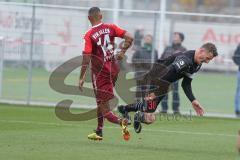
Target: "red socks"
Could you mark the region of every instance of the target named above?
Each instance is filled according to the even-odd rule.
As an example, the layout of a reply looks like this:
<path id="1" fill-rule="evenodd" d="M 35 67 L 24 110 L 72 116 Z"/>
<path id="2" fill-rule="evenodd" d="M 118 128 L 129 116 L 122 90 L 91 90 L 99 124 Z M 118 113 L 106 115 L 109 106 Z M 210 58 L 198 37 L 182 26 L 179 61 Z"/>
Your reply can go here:
<path id="1" fill-rule="evenodd" d="M 117 116 L 111 111 L 107 112 L 104 116 L 104 118 L 105 118 L 109 121 L 116 124 L 119 124 L 119 120 L 118 116 Z"/>

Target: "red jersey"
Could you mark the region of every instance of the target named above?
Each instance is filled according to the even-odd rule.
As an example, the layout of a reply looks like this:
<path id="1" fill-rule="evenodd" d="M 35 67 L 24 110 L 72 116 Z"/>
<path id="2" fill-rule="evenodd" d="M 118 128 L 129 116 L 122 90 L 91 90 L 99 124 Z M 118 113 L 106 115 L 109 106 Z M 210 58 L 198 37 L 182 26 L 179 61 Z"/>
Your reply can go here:
<path id="1" fill-rule="evenodd" d="M 114 57 L 114 38 L 117 37 L 123 38 L 124 35 L 126 31 L 113 24 L 107 24 L 101 23 L 95 26 L 94 26 L 89 30 L 87 32 L 84 37 L 85 44 L 83 52 L 85 54 L 90 54 L 91 56 L 91 69 L 93 74 L 101 74 L 105 75 L 116 74 L 119 72 L 119 66 L 117 62 Z"/>

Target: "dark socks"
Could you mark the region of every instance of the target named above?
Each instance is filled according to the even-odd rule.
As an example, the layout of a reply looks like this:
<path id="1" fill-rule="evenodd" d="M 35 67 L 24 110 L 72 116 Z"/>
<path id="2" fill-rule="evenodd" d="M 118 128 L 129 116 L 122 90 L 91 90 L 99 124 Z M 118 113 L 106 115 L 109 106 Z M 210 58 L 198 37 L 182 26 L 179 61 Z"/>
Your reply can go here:
<path id="1" fill-rule="evenodd" d="M 125 111 L 130 112 L 143 111 L 144 106 L 143 102 L 136 102 L 138 103 L 130 104 L 125 106 Z"/>

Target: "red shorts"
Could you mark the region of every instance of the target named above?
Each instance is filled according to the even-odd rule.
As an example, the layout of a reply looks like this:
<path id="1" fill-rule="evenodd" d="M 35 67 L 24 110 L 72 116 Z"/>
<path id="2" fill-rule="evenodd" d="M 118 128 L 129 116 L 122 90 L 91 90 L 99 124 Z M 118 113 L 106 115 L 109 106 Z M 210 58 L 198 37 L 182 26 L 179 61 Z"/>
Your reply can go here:
<path id="1" fill-rule="evenodd" d="M 92 74 L 92 78 L 93 86 L 96 98 L 97 104 L 101 104 L 100 103 L 109 101 L 110 99 L 114 98 L 114 88 L 116 80 L 117 80 L 118 74 L 111 75 L 107 76 L 106 75 L 102 76 L 101 74 L 95 75 L 96 74 Z"/>

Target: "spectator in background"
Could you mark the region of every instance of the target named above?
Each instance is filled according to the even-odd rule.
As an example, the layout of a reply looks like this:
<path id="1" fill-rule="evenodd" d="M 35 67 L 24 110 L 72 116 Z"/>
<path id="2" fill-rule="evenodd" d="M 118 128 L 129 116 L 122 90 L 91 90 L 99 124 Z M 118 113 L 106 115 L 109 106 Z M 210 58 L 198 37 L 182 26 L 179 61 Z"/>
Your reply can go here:
<path id="1" fill-rule="evenodd" d="M 164 51 L 161 57 L 163 59 L 168 57 L 174 54 L 179 52 L 183 52 L 186 51 L 186 48 L 182 46 L 182 42 L 184 41 L 184 34 L 179 32 L 174 32 L 173 35 L 172 44 L 171 46 L 167 46 Z M 180 113 L 179 110 L 180 101 L 179 97 L 178 86 L 178 81 L 177 81 L 172 84 L 173 101 L 172 105 L 173 113 L 176 114 Z M 164 98 L 162 102 L 162 109 L 161 113 L 167 113 L 168 107 L 168 93 Z"/>
<path id="2" fill-rule="evenodd" d="M 150 70 L 151 66 L 150 64 L 152 59 L 153 42 L 153 38 L 152 35 L 149 34 L 144 37 L 144 42 L 143 46 L 136 50 L 137 51 L 133 54 L 132 61 L 135 72 L 135 76 L 137 88 L 137 91 L 144 89 L 142 85 L 143 85 L 141 79 L 144 73 L 146 73 L 147 70 Z M 157 50 L 154 50 L 153 64 L 154 63 L 156 62 L 158 58 L 158 54 Z M 136 99 L 137 101 L 142 100 L 140 99 L 146 95 L 141 95 L 140 91 L 138 94 L 136 91 Z"/>
<path id="3" fill-rule="evenodd" d="M 238 118 L 239 116 L 240 118 L 240 43 L 234 53 L 233 60 L 236 65 L 238 65 L 239 68 L 237 74 L 237 86 L 235 98 L 235 112 Z"/>
<path id="4" fill-rule="evenodd" d="M 136 30 L 134 34 L 134 48 L 137 49 L 141 48 L 142 40 L 144 36 L 144 31 L 142 27 L 140 25 Z"/>

